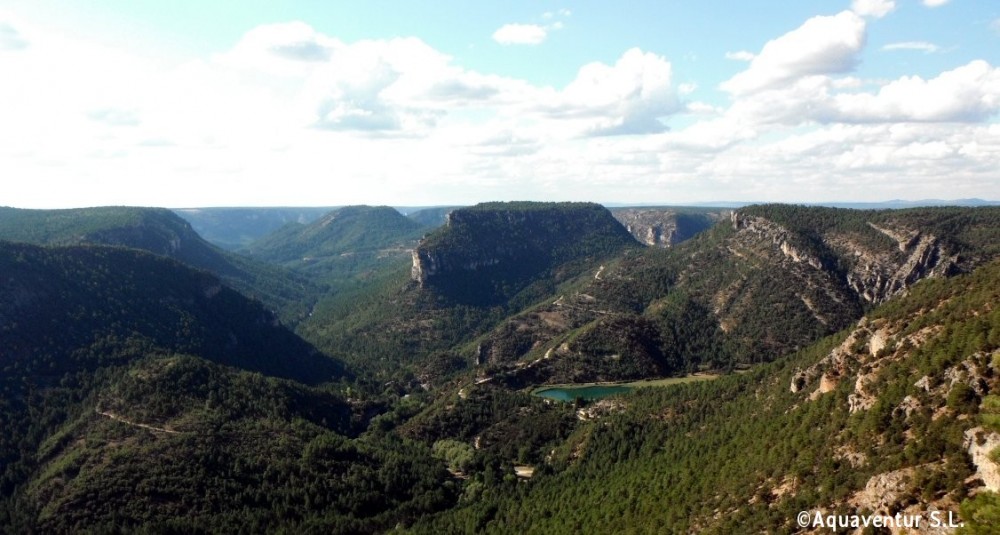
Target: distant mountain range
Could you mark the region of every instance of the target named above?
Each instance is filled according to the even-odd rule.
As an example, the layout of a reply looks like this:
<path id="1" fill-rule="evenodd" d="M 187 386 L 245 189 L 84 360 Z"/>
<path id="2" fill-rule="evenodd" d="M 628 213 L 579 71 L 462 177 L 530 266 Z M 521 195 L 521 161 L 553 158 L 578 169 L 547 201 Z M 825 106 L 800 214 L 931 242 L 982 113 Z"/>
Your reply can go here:
<path id="1" fill-rule="evenodd" d="M 117 207 L 104 207 L 60 210 L 31 210 L 0 207 L 0 240 L 5 240 L 52 246 L 81 245 L 106 245 L 127 247 L 146 251 L 182 262 L 191 267 L 211 272 L 233 287 L 247 295 L 259 299 L 281 314 L 283 319 L 294 322 L 304 316 L 309 306 L 309 297 L 318 289 L 302 275 L 223 250 L 203 239 L 189 223 L 170 210 L 159 208 Z"/>
<path id="2" fill-rule="evenodd" d="M 227 207 L 177 208 L 172 210 L 189 222 L 198 233 L 209 242 L 228 250 L 240 249 L 291 222 L 307 224 L 340 207 Z M 978 199 L 939 200 L 931 199 L 917 201 L 895 200 L 879 202 L 853 202 L 803 203 L 802 205 L 865 209 L 892 209 L 928 206 L 1000 206 L 1000 202 Z M 447 206 L 395 206 L 397 211 L 426 227 L 435 227 L 445 223 L 446 214 L 461 206 L 451 205 Z M 675 205 L 671 204 L 651 205 L 631 203 L 601 203 L 606 207 L 614 209 L 623 208 L 639 209 L 646 208 L 679 208 L 730 209 L 763 203 L 736 201 L 718 201 Z"/>
<path id="3" fill-rule="evenodd" d="M 787 203 L 805 206 L 814 206 L 859 209 L 896 209 L 920 207 L 947 206 L 1000 206 L 1000 201 L 986 200 L 975 198 L 968 199 L 942 200 L 941 199 L 907 200 L 896 199 L 892 200 L 875 202 L 858 202 L 844 201 L 818 202 Z M 710 202 L 686 203 L 677 206 L 737 208 L 758 204 L 767 204 L 767 201 L 712 201 Z M 606 203 L 605 205 L 611 207 L 622 207 L 635 205 L 623 203 Z"/>

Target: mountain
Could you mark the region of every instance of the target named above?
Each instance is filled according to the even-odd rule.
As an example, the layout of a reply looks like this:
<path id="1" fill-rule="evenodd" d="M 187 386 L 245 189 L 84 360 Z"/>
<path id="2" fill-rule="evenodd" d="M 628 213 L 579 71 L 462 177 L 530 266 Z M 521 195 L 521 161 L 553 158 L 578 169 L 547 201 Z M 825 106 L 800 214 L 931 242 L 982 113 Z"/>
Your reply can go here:
<path id="1" fill-rule="evenodd" d="M 5 432 L 0 437 L 0 524 L 5 532 L 147 531 L 216 532 L 238 528 L 271 531 L 281 528 L 343 533 L 382 531 L 453 504 L 454 482 L 428 448 L 416 443 L 374 436 L 358 440 L 372 405 L 346 399 L 330 381 L 345 379 L 343 367 L 283 327 L 267 309 L 223 285 L 218 278 L 166 258 L 133 249 L 101 246 L 44 247 L 0 241 L 0 418 Z"/>
<path id="2" fill-rule="evenodd" d="M 216 208 L 179 208 L 172 211 L 190 223 L 193 229 L 208 241 L 224 249 L 235 251 L 291 222 L 307 224 L 334 209 L 334 207 L 220 207 Z"/>
<path id="3" fill-rule="evenodd" d="M 718 533 L 799 532 L 796 515 L 805 510 L 813 523 L 817 515 L 923 515 L 924 526 L 931 524 L 931 510 L 965 522 L 967 533 L 994 533 L 1000 512 L 1000 462 L 1000 308 L 1000 264 L 994 260 L 965 275 L 921 281 L 844 330 L 794 354 L 746 373 L 666 388 L 645 388 L 580 409 L 571 403 L 500 410 L 501 388 L 491 383 L 463 384 L 462 394 L 447 401 L 411 432 L 435 441 L 435 433 L 455 433 L 479 447 L 470 466 L 490 466 L 488 458 L 504 458 L 503 444 L 512 440 L 531 449 L 506 453 L 508 462 L 531 464 L 534 477 L 500 483 L 489 469 L 471 469 L 460 506 L 414 525 L 414 533 L 474 530 L 481 532 L 559 531 L 569 526 L 580 532 Z M 526 435 L 518 436 L 505 424 L 506 414 L 524 414 Z M 476 417 L 485 400 L 503 414 L 500 418 Z M 553 427 L 563 414 L 577 419 L 567 432 Z M 527 427 L 547 417 L 550 431 Z M 514 469 L 501 461 L 501 472 Z M 539 444 L 533 437 L 549 437 Z"/>
<path id="4" fill-rule="evenodd" d="M 996 206 L 1000 205 L 1000 201 L 974 198 L 946 200 L 938 199 L 906 200 L 898 199 L 876 202 L 832 202 L 810 203 L 794 203 L 809 206 L 873 210 L 933 207 L 963 207 Z M 722 207 L 735 209 L 767 203 L 742 201 L 715 201 L 706 203 L 694 203 L 684 206 L 697 207 Z"/>
<path id="5" fill-rule="evenodd" d="M 168 351 L 201 355 L 219 363 L 309 382 L 339 377 L 343 368 L 281 325 L 274 313 L 224 285 L 220 279 L 206 272 L 195 270 L 173 260 L 133 249 L 99 246 L 41 247 L 23 243 L 0 242 L 2 338 L 3 366 L 61 372 L 115 363 L 136 353 Z"/>
<path id="6" fill-rule="evenodd" d="M 668 250 L 631 251 L 593 271 L 549 300 L 504 320 L 469 351 L 476 361 L 487 367 L 485 374 L 514 385 L 628 379 L 709 369 L 722 369 L 772 360 L 844 328 L 860 318 L 864 311 L 901 293 L 918 280 L 966 272 L 1000 254 L 1000 246 L 993 237 L 1000 233 L 1000 208 L 936 208 L 884 211 L 870 211 L 779 205 L 764 205 L 735 210 L 729 220 Z"/>
<path id="7" fill-rule="evenodd" d="M 599 205 L 587 203 L 487 203 L 452 211 L 445 226 L 423 239 L 413 254 L 412 277 L 421 287 L 462 302 L 476 302 L 489 303 L 508 298 L 530 283 L 534 277 L 567 263 L 607 256 L 634 246 L 635 241 L 607 210 Z"/>
<path id="8" fill-rule="evenodd" d="M 449 213 L 461 207 L 457 206 L 447 206 L 445 207 L 438 207 L 424 208 L 413 211 L 403 211 L 402 213 L 422 226 L 430 228 L 435 228 L 445 224 Z"/>
<path id="9" fill-rule="evenodd" d="M 284 320 L 295 321 L 305 315 L 309 305 L 309 298 L 319 290 L 304 277 L 220 249 L 208 243 L 192 229 L 191 225 L 169 210 L 157 208 L 119 207 L 56 210 L 35 210 L 0 208 L 0 239 L 43 245 L 66 245 L 93 244 L 121 246 L 144 250 L 180 261 L 192 267 L 208 271 L 220 277 L 228 284 L 247 295 L 257 298 L 280 312 Z"/>
<path id="10" fill-rule="evenodd" d="M 290 223 L 252 243 L 242 251 L 249 256 L 271 262 L 292 265 L 320 262 L 329 258 L 389 248 L 397 248 L 403 244 L 416 240 L 420 236 L 421 226 L 389 206 L 349 206 L 330 211 L 311 224 Z"/>
<path id="11" fill-rule="evenodd" d="M 1000 207 L 937 207 L 896 210 L 861 210 L 781 205 L 745 206 L 671 247 L 642 246 L 609 210 L 589 203 L 489 203 L 451 211 L 447 223 L 408 246 L 382 231 L 395 216 L 376 207 L 340 213 L 310 235 L 291 224 L 271 251 L 292 250 L 282 262 L 305 278 L 323 277 L 329 288 L 291 334 L 262 305 L 228 289 L 219 278 L 167 258 L 124 247 L 0 244 L 0 423 L 0 525 L 13 532 L 119 531 L 412 532 L 613 532 L 688 533 L 799 532 L 798 513 L 887 515 L 951 512 L 973 533 L 994 533 L 1000 509 L 1000 241 Z M 675 225 L 686 212 L 650 214 L 633 211 L 635 223 Z M 561 384 L 628 380 L 616 385 Z M 540 397 L 561 391 L 569 402 Z"/>
<path id="12" fill-rule="evenodd" d="M 936 207 L 959 206 L 966 207 L 989 206 L 996 206 L 1000 205 L 1000 201 L 979 199 L 980 198 L 969 198 L 963 199 L 943 200 L 939 199 L 905 200 L 898 199 L 879 202 L 854 202 L 826 203 L 816 204 L 820 206 L 843 208 L 866 209 L 896 209 L 926 207 Z"/>
<path id="13" fill-rule="evenodd" d="M 412 253 L 412 263 L 392 260 L 371 273 L 364 281 L 329 294 L 318 302 L 311 317 L 301 325 L 298 332 L 324 350 L 342 356 L 374 378 L 419 385 L 420 369 L 414 372 L 411 367 L 426 365 L 439 370 L 441 363 L 462 367 L 462 359 L 451 359 L 453 349 L 474 339 L 508 315 L 549 297 L 557 288 L 620 252 L 641 247 L 603 206 L 586 203 L 491 203 L 452 211 L 449 223 L 426 236 Z"/>
<path id="14" fill-rule="evenodd" d="M 717 209 L 713 210 L 681 207 L 630 207 L 626 208 L 610 208 L 612 215 L 639 241 L 647 246 L 670 247 L 682 242 L 711 227 L 722 218 L 728 216 L 730 210 Z"/>
<path id="15" fill-rule="evenodd" d="M 405 263 L 423 231 L 421 226 L 390 207 L 348 206 L 331 211 L 310 224 L 290 223 L 254 242 L 239 252 L 256 260 L 281 265 L 322 283 L 325 287 L 325 294 L 344 296 L 365 290 L 382 279 L 393 267 Z"/>

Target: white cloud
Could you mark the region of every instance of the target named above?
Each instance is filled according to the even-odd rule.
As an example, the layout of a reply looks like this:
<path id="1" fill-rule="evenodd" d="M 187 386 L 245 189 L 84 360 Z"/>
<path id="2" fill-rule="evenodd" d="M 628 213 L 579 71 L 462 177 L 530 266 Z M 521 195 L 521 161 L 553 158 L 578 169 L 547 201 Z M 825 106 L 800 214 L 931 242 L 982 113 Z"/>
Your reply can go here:
<path id="1" fill-rule="evenodd" d="M 922 51 L 926 53 L 932 53 L 937 52 L 940 48 L 936 45 L 932 43 L 920 41 L 909 41 L 905 42 L 891 43 L 883 46 L 882 50 L 888 51 L 907 50 L 913 50 Z"/>
<path id="2" fill-rule="evenodd" d="M 1000 109 L 1000 68 L 993 67 L 984 61 L 979 60 L 943 73 L 933 79 L 925 80 L 917 76 L 903 77 L 881 87 L 877 94 L 861 93 L 845 93 L 834 97 L 835 120 L 850 122 L 891 122 L 910 121 L 933 122 L 981 122 L 996 114 Z"/>
<path id="3" fill-rule="evenodd" d="M 516 44 L 535 45 L 542 43 L 547 38 L 547 28 L 542 26 L 533 24 L 505 24 L 493 33 L 492 37 L 496 42 L 506 45 Z"/>
<path id="4" fill-rule="evenodd" d="M 720 115 L 725 111 L 722 108 L 714 106 L 710 104 L 698 101 L 690 102 L 685 105 L 685 111 L 688 113 L 702 115 Z"/>
<path id="5" fill-rule="evenodd" d="M 722 89 L 736 95 L 762 90 L 790 83 L 799 78 L 812 75 L 842 73 L 852 70 L 858 62 L 858 56 L 866 41 L 866 23 L 857 15 L 848 10 L 834 16 L 822 16 L 811 18 L 798 28 L 776 39 L 769 41 L 752 61 L 749 67 L 721 84 Z"/>
<path id="6" fill-rule="evenodd" d="M 755 54 L 744 50 L 733 52 L 725 52 L 725 58 L 727 59 L 741 61 L 750 61 L 755 58 Z"/>
<path id="7" fill-rule="evenodd" d="M 335 39 L 324 36 L 303 22 L 292 22 L 258 26 L 245 34 L 233 48 L 215 59 L 229 66 L 275 75 L 290 76 L 300 76 L 308 72 L 318 64 L 328 60 L 333 52 L 344 45 Z"/>
<path id="8" fill-rule="evenodd" d="M 769 43 L 725 85 L 730 102 L 684 102 L 696 87 L 690 73 L 676 73 L 668 58 L 640 49 L 625 50 L 615 61 L 584 64 L 570 83 L 558 88 L 464 68 L 446 54 L 415 38 L 344 42 L 301 23 L 262 26 L 248 32 L 226 52 L 175 66 L 151 62 L 127 50 L 102 47 L 71 37 L 71 32 L 46 32 L 19 22 L 10 24 L 29 46 L 3 55 L 4 78 L 19 82 L 0 86 L 0 168 L 19 179 L 5 184 L 3 202 L 19 206 L 102 204 L 188 205 L 335 204 L 361 203 L 434 204 L 517 198 L 638 202 L 682 202 L 718 199 L 795 201 L 843 199 L 860 190 L 874 198 L 987 196 L 996 189 L 996 169 L 1000 168 L 1000 93 L 998 68 L 980 60 L 928 77 L 905 76 L 885 82 L 850 76 L 864 42 L 865 22 L 851 11 L 829 17 L 817 17 Z"/>
<path id="9" fill-rule="evenodd" d="M 642 134 L 666 131 L 666 127 L 659 120 L 681 109 L 676 94 L 672 86 L 672 66 L 665 58 L 633 48 L 625 52 L 612 67 L 602 63 L 592 63 L 582 67 L 574 80 L 543 107 L 548 116 L 571 119 L 585 119 L 587 133 L 591 135 Z"/>
<path id="10" fill-rule="evenodd" d="M 923 0 L 923 4 L 927 7 L 931 7 L 931 8 L 943 6 L 949 2 L 949 0 Z"/>
<path id="11" fill-rule="evenodd" d="M 895 9 L 896 5 L 895 0 L 853 0 L 852 5 L 852 10 L 859 15 L 864 16 L 869 16 L 875 18 L 881 18 Z"/>

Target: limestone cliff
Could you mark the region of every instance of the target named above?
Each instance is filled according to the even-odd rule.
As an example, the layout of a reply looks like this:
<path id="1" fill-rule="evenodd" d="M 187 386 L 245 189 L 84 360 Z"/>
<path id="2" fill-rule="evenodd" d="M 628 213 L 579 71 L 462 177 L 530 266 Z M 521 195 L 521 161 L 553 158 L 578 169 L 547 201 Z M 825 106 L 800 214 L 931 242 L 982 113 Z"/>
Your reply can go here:
<path id="1" fill-rule="evenodd" d="M 451 211 L 444 226 L 422 240 L 412 254 L 412 278 L 423 288 L 429 288 L 466 300 L 490 299 L 515 292 L 533 279 L 560 265 L 570 262 L 607 256 L 625 248 L 639 245 L 605 208 L 593 203 L 489 203 Z"/>
<path id="2" fill-rule="evenodd" d="M 673 208 L 619 208 L 611 210 L 614 217 L 640 242 L 648 246 L 669 248 L 709 228 L 728 214 L 729 210 L 711 210 L 697 211 Z"/>
<path id="3" fill-rule="evenodd" d="M 731 221 L 734 230 L 771 243 L 776 251 L 788 261 L 810 267 L 815 270 L 827 270 L 864 303 L 878 304 L 905 290 L 923 278 L 946 275 L 968 270 L 974 264 L 962 257 L 954 244 L 940 237 L 911 212 L 857 212 L 849 214 L 849 223 L 814 227 L 807 232 L 796 231 L 776 221 L 740 210 L 732 212 Z"/>

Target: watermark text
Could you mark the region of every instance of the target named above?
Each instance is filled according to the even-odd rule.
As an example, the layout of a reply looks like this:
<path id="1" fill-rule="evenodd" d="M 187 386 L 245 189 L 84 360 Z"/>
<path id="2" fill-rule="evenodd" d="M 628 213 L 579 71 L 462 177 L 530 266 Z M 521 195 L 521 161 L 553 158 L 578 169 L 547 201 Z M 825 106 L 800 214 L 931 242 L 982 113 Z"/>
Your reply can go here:
<path id="1" fill-rule="evenodd" d="M 802 528 L 826 528 L 834 530 L 864 528 L 870 527 L 891 529 L 895 528 L 912 530 L 946 528 L 958 528 L 964 525 L 952 511 L 931 511 L 927 513 L 915 514 L 896 513 L 895 515 L 876 515 L 842 514 L 824 513 L 820 511 L 802 511 L 796 515 L 797 525 Z"/>

